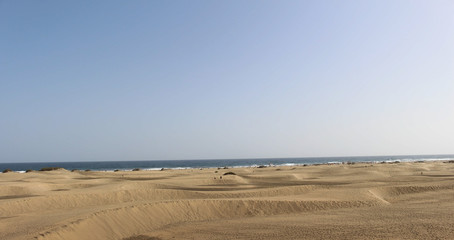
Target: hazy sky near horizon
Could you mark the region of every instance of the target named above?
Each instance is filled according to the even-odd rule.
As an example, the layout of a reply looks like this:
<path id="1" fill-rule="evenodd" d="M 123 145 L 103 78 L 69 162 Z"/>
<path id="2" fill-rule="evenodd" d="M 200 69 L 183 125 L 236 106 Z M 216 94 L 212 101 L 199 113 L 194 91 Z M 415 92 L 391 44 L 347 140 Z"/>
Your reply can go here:
<path id="1" fill-rule="evenodd" d="M 446 0 L 424 1 L 397 0 L 382 1 L 103 1 L 6 1 L 0 1 L 0 162 L 188 159 L 418 154 L 453 154 L 454 147 L 454 2 Z"/>

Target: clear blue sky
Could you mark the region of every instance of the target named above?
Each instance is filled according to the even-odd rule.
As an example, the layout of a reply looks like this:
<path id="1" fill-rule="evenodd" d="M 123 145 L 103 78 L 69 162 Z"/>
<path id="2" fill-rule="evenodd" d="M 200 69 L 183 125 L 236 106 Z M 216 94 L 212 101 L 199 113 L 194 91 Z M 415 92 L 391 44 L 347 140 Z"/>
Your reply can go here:
<path id="1" fill-rule="evenodd" d="M 454 154 L 454 2 L 446 0 L 334 1 L 79 1 L 28 1 L 0 0 L 0 162 L 129 160 L 331 156 L 409 154 Z"/>

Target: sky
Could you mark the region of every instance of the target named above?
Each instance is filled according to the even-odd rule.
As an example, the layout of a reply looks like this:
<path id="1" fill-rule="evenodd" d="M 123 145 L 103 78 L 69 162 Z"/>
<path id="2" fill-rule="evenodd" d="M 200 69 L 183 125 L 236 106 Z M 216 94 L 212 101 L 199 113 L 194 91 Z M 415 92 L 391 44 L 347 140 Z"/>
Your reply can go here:
<path id="1" fill-rule="evenodd" d="M 154 160 L 188 159 L 347 156 L 418 154 L 454 154 L 454 2 L 447 0 L 308 1 L 260 1 L 256 0 L 208 1 L 100 1 L 26 1 L 0 0 L 0 162 Z"/>

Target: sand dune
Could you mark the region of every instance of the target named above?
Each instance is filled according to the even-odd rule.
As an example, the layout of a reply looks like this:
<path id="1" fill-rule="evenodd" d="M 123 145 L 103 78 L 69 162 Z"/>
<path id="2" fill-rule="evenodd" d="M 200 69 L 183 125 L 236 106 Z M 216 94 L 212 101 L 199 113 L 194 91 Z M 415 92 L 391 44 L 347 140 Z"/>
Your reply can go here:
<path id="1" fill-rule="evenodd" d="M 0 174 L 0 239 L 40 239 L 44 240 L 65 239 L 233 239 L 438 239 L 454 239 L 454 164 L 439 162 L 420 163 L 334 165 L 256 168 L 150 171 L 122 172 L 73 172 L 58 170 L 48 172 L 12 173 Z M 222 175 L 233 171 L 236 175 Z"/>

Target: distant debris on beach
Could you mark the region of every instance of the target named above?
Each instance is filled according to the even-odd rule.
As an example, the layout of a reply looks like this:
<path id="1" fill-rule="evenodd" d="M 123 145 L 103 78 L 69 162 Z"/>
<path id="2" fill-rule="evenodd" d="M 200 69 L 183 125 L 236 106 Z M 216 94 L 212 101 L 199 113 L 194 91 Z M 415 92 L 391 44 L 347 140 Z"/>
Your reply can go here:
<path id="1" fill-rule="evenodd" d="M 57 170 L 61 170 L 64 168 L 58 167 L 44 167 L 46 168 L 42 168 L 38 171 L 52 171 Z"/>

